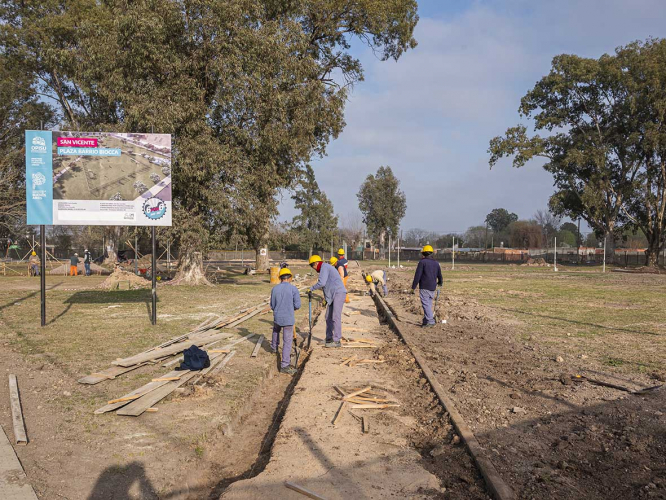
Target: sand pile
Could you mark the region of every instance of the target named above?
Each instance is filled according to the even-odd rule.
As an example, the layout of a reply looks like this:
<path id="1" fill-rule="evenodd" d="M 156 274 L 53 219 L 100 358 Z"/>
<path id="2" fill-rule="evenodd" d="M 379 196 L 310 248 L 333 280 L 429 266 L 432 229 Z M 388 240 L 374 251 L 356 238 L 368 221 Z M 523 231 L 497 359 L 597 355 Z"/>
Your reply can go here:
<path id="1" fill-rule="evenodd" d="M 61 275 L 69 274 L 70 268 L 69 262 L 60 266 L 52 269 L 48 271 L 48 274 Z M 108 269 L 94 263 L 91 263 L 90 267 L 91 269 L 91 274 L 96 275 L 107 275 L 111 273 Z M 79 275 L 85 275 L 85 269 L 84 265 L 81 261 L 77 266 L 77 270 Z"/>
<path id="2" fill-rule="evenodd" d="M 550 267 L 550 263 L 549 265 L 543 258 L 539 258 L 535 259 L 529 258 L 527 262 L 521 264 L 522 266 L 535 267 Z"/>
<path id="3" fill-rule="evenodd" d="M 126 271 L 119 267 L 117 267 L 111 275 L 99 285 L 99 288 L 108 290 L 125 289 L 132 289 L 147 288 L 151 287 L 151 281 L 127 271 Z"/>

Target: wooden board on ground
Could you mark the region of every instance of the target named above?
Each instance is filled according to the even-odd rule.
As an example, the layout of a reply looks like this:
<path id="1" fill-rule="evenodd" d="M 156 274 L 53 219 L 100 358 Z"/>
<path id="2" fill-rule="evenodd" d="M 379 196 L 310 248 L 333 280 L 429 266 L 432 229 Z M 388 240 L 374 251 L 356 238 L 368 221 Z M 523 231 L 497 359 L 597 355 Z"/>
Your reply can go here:
<path id="1" fill-rule="evenodd" d="M 3 427 L 0 436 L 0 498 L 4 500 L 37 500 L 37 497 L 31 485 L 27 483 L 27 477 L 9 441 Z"/>
<path id="2" fill-rule="evenodd" d="M 235 354 L 236 351 L 230 351 L 224 358 L 221 363 L 220 363 L 216 366 L 210 370 L 209 375 L 212 375 L 216 373 L 226 366 L 226 365 L 231 359 Z"/>
<path id="3" fill-rule="evenodd" d="M 286 487 L 303 495 L 316 500 L 326 500 L 325 498 L 301 486 L 291 482 L 286 481 L 285 484 Z"/>
<path id="4" fill-rule="evenodd" d="M 156 382 L 152 382 L 152 381 L 127 394 L 108 403 L 94 412 L 96 414 L 100 414 L 115 410 L 127 404 L 131 401 L 141 396 L 159 388 L 168 383 L 168 381 Z M 183 373 L 179 371 L 173 371 L 161 377 L 166 378 L 179 376 Z"/>
<path id="5" fill-rule="evenodd" d="M 27 445 L 28 441 L 23 416 L 22 407 L 19 394 L 17 379 L 14 374 L 9 374 L 9 391 L 14 433 L 16 444 Z"/>
<path id="6" fill-rule="evenodd" d="M 369 418 L 365 416 L 363 416 L 362 419 L 362 432 L 365 434 L 369 433 Z"/>
<path id="7" fill-rule="evenodd" d="M 217 340 L 221 340 L 228 337 L 228 333 L 217 333 L 219 334 L 210 335 L 203 337 L 198 337 L 195 339 L 188 339 L 188 342 L 173 344 L 166 347 L 133 356 L 128 358 L 120 359 L 112 362 L 112 364 L 119 366 L 127 367 L 144 362 L 178 353 L 184 350 L 186 344 L 190 344 L 202 345 L 210 343 Z"/>
<path id="8" fill-rule="evenodd" d="M 253 351 L 251 355 L 251 357 L 257 357 L 260 349 L 262 345 L 264 339 L 264 335 L 259 335 L 258 338 L 257 342 Z"/>
<path id="9" fill-rule="evenodd" d="M 133 416 L 139 416 L 147 410 L 166 397 L 177 388 L 195 376 L 199 372 L 192 371 L 182 376 L 180 380 L 166 383 L 165 385 L 144 395 L 138 399 L 121 408 L 116 412 L 118 415 Z"/>
<path id="10" fill-rule="evenodd" d="M 150 362 L 146 362 L 129 367 L 125 367 L 113 366 L 109 368 L 89 375 L 78 380 L 78 383 L 89 385 L 94 385 L 107 380 L 111 380 L 118 376 L 146 365 L 150 364 Z"/>

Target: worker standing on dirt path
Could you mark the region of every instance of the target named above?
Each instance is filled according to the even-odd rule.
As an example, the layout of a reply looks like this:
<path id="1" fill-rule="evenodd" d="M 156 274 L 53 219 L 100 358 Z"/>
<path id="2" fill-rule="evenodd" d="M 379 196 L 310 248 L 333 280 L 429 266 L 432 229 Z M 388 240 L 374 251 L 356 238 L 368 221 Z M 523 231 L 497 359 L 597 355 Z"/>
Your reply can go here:
<path id="1" fill-rule="evenodd" d="M 343 248 L 340 248 L 337 253 L 338 264 L 344 267 L 344 272 L 343 283 L 346 290 L 348 290 L 347 281 L 349 277 L 348 270 L 348 261 L 345 257 L 345 252 Z M 350 301 L 348 292 L 345 298 L 345 303 L 349 303 Z"/>
<path id="2" fill-rule="evenodd" d="M 292 273 L 287 267 L 280 269 L 279 274 L 280 283 L 271 290 L 270 306 L 273 311 L 274 317 L 271 346 L 274 353 L 277 353 L 280 342 L 280 336 L 281 330 L 283 335 L 283 342 L 280 372 L 292 375 L 296 373 L 296 369 L 290 366 L 291 360 L 292 343 L 294 337 L 295 311 L 301 307 L 301 303 L 299 290 L 295 286 L 291 284 L 292 278 Z"/>
<path id="3" fill-rule="evenodd" d="M 90 276 L 91 274 L 91 265 L 92 259 L 90 251 L 86 248 L 84 251 L 84 258 L 85 276 Z"/>
<path id="4" fill-rule="evenodd" d="M 40 260 L 35 251 L 31 251 L 31 256 L 29 259 L 29 267 L 30 275 L 33 276 L 39 276 L 40 270 Z"/>
<path id="5" fill-rule="evenodd" d="M 324 297 L 325 301 L 328 306 L 326 313 L 326 340 L 325 347 L 330 348 L 341 347 L 342 328 L 341 323 L 342 312 L 344 304 L 346 292 L 340 273 L 332 266 L 328 263 L 323 262 L 319 255 L 313 255 L 309 260 L 309 265 L 319 273 L 319 279 L 317 283 L 311 287 L 310 292 L 323 288 Z"/>
<path id="6" fill-rule="evenodd" d="M 421 252 L 423 256 L 417 267 L 412 285 L 412 289 L 414 294 L 418 285 L 421 303 L 424 311 L 424 315 L 422 327 L 433 327 L 435 323 L 432 306 L 436 288 L 443 285 L 443 279 L 439 263 L 431 257 L 434 251 L 431 245 L 425 245 Z"/>
<path id="7" fill-rule="evenodd" d="M 344 280 L 346 272 L 344 266 L 340 264 L 338 259 L 334 256 L 333 255 L 329 261 L 329 262 L 338 272 L 344 284 Z"/>
<path id="8" fill-rule="evenodd" d="M 366 283 L 369 287 L 369 291 L 371 296 L 378 292 L 376 287 L 381 285 L 383 294 L 379 294 L 385 297 L 388 295 L 387 279 L 387 275 L 385 270 L 377 270 L 367 275 L 364 270 L 362 274 Z"/>
<path id="9" fill-rule="evenodd" d="M 74 255 L 70 257 L 70 276 L 77 276 L 78 274 L 78 267 L 79 258 L 78 253 L 74 253 Z"/>

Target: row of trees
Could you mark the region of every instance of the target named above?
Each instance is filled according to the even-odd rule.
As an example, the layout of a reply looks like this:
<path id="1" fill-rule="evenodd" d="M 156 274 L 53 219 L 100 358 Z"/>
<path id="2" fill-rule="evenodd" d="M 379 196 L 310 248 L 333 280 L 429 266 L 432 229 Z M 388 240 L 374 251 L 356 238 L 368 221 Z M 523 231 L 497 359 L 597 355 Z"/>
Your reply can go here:
<path id="1" fill-rule="evenodd" d="M 646 265 L 656 266 L 658 253 L 663 249 L 666 236 L 666 52 L 666 39 L 649 39 L 643 42 L 634 42 L 598 59 L 584 58 L 574 55 L 559 55 L 553 59 L 551 71 L 544 77 L 522 98 L 519 110 L 520 115 L 534 120 L 535 130 L 543 133 L 530 136 L 524 124 L 509 128 L 504 135 L 491 139 L 489 148 L 491 168 L 503 157 L 513 157 L 513 167 L 521 167 L 534 158 L 545 158 L 544 168 L 553 175 L 556 191 L 549 201 L 550 209 L 558 215 L 584 219 L 595 232 L 606 238 L 612 249 L 617 237 L 629 231 L 641 231 L 647 240 Z"/>
<path id="2" fill-rule="evenodd" d="M 196 2 L 151 1 L 141 2 L 78 0 L 10 0 L 0 3 L 0 137 L 1 224 L 14 231 L 24 216 L 24 173 L 22 129 L 47 128 L 172 133 L 175 139 L 173 170 L 174 226 L 168 234 L 180 248 L 182 277 L 196 282 L 204 276 L 193 255 L 223 240 L 242 238 L 257 251 L 257 267 L 267 266 L 259 251 L 267 242 L 271 222 L 276 219 L 279 192 L 294 188 L 301 178 L 309 176 L 308 161 L 325 153 L 329 141 L 337 137 L 344 127 L 344 106 L 351 86 L 363 80 L 363 67 L 350 51 L 351 38 L 358 38 L 383 59 L 397 59 L 416 44 L 412 34 L 418 20 L 416 0 L 338 2 L 329 0 L 203 0 Z M 123 228 L 110 228 L 107 240 L 116 244 L 123 239 Z"/>

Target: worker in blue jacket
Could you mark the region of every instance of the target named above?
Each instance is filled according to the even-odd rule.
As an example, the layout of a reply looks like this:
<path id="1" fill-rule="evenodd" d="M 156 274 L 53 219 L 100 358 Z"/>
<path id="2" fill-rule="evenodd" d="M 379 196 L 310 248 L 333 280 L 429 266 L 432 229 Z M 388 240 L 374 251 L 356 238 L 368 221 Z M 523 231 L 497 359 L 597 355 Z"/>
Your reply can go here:
<path id="1" fill-rule="evenodd" d="M 422 327 L 431 327 L 435 325 L 432 305 L 435 294 L 436 286 L 443 286 L 443 279 L 439 263 L 431 257 L 434 252 L 432 245 L 425 245 L 422 250 L 422 258 L 418 263 L 414 278 L 412 285 L 412 289 L 415 294 L 417 285 L 419 288 L 419 293 L 421 302 L 424 312 Z"/>
<path id="2" fill-rule="evenodd" d="M 284 267 L 279 272 L 280 283 L 271 290 L 270 306 L 273 311 L 274 318 L 271 345 L 273 353 L 277 353 L 280 342 L 280 333 L 283 333 L 283 342 L 280 372 L 292 375 L 296 373 L 296 369 L 290 366 L 292 345 L 294 335 L 295 315 L 295 311 L 301 307 L 300 293 L 296 287 L 291 283 L 292 279 L 292 273 L 288 268 Z"/>
<path id="3" fill-rule="evenodd" d="M 326 340 L 325 347 L 330 348 L 334 348 L 341 347 L 342 328 L 341 321 L 342 312 L 345 300 L 346 291 L 340 273 L 330 264 L 322 261 L 322 258 L 318 255 L 313 255 L 309 260 L 309 265 L 319 273 L 319 279 L 317 283 L 311 287 L 310 292 L 323 288 L 324 297 L 327 304 L 326 319 Z"/>
<path id="4" fill-rule="evenodd" d="M 340 248 L 337 253 L 337 261 L 338 265 L 344 267 L 344 272 L 343 283 L 346 289 L 348 289 L 347 285 L 347 281 L 349 277 L 348 270 L 348 261 L 345 257 L 345 252 L 343 248 Z M 348 293 L 345 299 L 345 303 L 349 303 L 350 301 Z"/>

